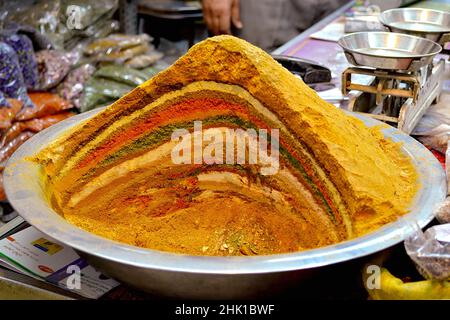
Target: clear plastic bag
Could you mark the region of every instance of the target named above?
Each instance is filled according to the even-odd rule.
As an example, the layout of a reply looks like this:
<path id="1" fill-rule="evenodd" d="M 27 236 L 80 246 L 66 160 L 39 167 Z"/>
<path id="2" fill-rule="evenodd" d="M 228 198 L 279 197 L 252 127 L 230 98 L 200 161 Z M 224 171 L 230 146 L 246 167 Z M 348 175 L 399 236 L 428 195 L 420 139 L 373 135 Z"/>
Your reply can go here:
<path id="1" fill-rule="evenodd" d="M 46 116 L 25 121 L 20 121 L 16 122 L 6 131 L 3 134 L 0 141 L 0 147 L 4 146 L 17 137 L 23 132 L 28 131 L 36 133 L 45 129 L 49 127 L 54 124 L 74 115 L 75 114 L 71 112 L 68 111 L 60 113 Z"/>
<path id="2" fill-rule="evenodd" d="M 423 233 L 419 228 L 413 236 L 405 240 L 405 248 L 411 259 L 415 262 L 417 269 L 422 276 L 427 279 L 442 280 L 450 280 L 450 224 L 442 224 L 430 228 Z"/>
<path id="3" fill-rule="evenodd" d="M 135 87 L 114 81 L 106 79 L 93 77 L 93 78 L 89 79 L 85 89 L 87 91 L 93 91 L 110 98 L 117 99 L 123 96 L 133 89 Z"/>
<path id="4" fill-rule="evenodd" d="M 111 103 L 117 99 L 123 96 L 133 89 L 135 87 L 126 84 L 102 78 L 93 77 L 88 80 L 84 89 L 83 94 L 80 105 L 80 111 L 85 112 L 99 106 Z"/>
<path id="5" fill-rule="evenodd" d="M 448 137 L 450 133 L 450 108 L 447 107 L 450 105 L 450 95 L 442 95 L 439 103 L 432 105 L 427 112 L 422 118 L 412 133 L 412 135 L 419 136 L 418 139 L 423 143 L 443 153 L 446 153 Z"/>
<path id="6" fill-rule="evenodd" d="M 16 115 L 18 113 L 22 106 L 22 102 L 16 99 L 6 99 L 0 91 L 0 130 L 4 130 L 9 128 L 12 126 L 12 122 Z"/>
<path id="7" fill-rule="evenodd" d="M 36 51 L 47 49 L 53 49 L 53 46 L 49 38 L 44 34 L 42 34 L 36 30 L 36 29 L 29 25 L 19 24 L 15 22 L 8 22 L 4 27 L 4 32 L 17 34 L 21 34 L 25 35 L 32 41 L 33 49 Z"/>
<path id="8" fill-rule="evenodd" d="M 94 41 L 89 45 L 85 49 L 85 54 L 90 55 L 97 55 L 100 59 L 102 55 L 105 56 L 122 51 L 125 49 L 134 47 L 138 46 L 147 45 L 151 39 L 147 34 L 133 35 L 117 34 L 113 34 L 107 37 L 99 39 Z"/>
<path id="9" fill-rule="evenodd" d="M 149 45 L 145 44 L 138 45 L 118 51 L 112 51 L 106 54 L 99 54 L 93 57 L 94 60 L 102 62 L 110 62 L 116 64 L 124 64 L 128 60 L 138 55 L 145 53 L 150 49 Z"/>
<path id="10" fill-rule="evenodd" d="M 95 72 L 94 76 L 108 79 L 127 84 L 131 86 L 137 86 L 145 82 L 148 78 L 146 74 L 138 70 L 122 66 L 114 65 L 109 66 L 101 68 Z"/>
<path id="11" fill-rule="evenodd" d="M 26 87 L 20 67 L 17 55 L 13 48 L 4 42 L 0 42 L 0 91 L 8 98 L 18 99 L 24 103 L 24 107 L 32 107 L 33 104 L 28 96 Z"/>
<path id="12" fill-rule="evenodd" d="M 145 68 L 155 63 L 163 57 L 163 54 L 157 51 L 152 51 L 149 53 L 145 54 L 136 56 L 132 58 L 125 62 L 125 66 L 132 68 L 140 69 Z"/>
<path id="13" fill-rule="evenodd" d="M 16 115 L 15 119 L 19 121 L 27 120 L 57 113 L 61 111 L 66 110 L 72 108 L 72 105 L 67 101 L 58 96 L 58 95 L 46 92 L 34 92 L 30 93 L 30 97 L 34 104 L 34 108 L 22 108 Z"/>
<path id="14" fill-rule="evenodd" d="M 37 63 L 35 57 L 33 46 L 31 40 L 25 35 L 17 34 L 13 33 L 3 32 L 0 36 L 1 41 L 5 42 L 13 48 L 17 55 L 19 64 L 21 69 L 25 84 L 26 84 L 27 88 L 32 90 L 38 88 L 38 83 L 39 79 L 37 67 Z"/>
<path id="15" fill-rule="evenodd" d="M 32 132 L 21 132 L 17 137 L 13 139 L 0 149 L 0 168 L 4 168 L 5 163 L 18 147 L 34 135 Z"/>
<path id="16" fill-rule="evenodd" d="M 71 66 L 77 63 L 80 57 L 75 53 L 69 52 L 64 52 L 53 50 L 43 50 L 36 53 L 36 58 L 38 65 L 40 79 L 39 90 L 47 90 L 52 88 L 56 86 L 61 82 L 71 69 Z"/>
<path id="17" fill-rule="evenodd" d="M 84 64 L 69 72 L 69 73 L 61 84 L 58 86 L 57 91 L 60 96 L 73 104 L 76 108 L 80 109 L 80 99 L 82 95 L 85 84 L 95 71 L 96 69 L 93 64 Z"/>

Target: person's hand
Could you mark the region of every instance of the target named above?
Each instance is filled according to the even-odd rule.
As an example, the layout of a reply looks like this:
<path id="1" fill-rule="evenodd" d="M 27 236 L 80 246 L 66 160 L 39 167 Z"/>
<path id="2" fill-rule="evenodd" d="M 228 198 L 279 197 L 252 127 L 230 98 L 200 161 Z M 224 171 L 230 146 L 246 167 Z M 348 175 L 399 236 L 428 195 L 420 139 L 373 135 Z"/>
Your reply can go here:
<path id="1" fill-rule="evenodd" d="M 239 0 L 202 0 L 203 10 L 203 15 L 209 31 L 215 35 L 224 34 L 231 34 L 231 23 L 237 28 L 242 28 L 242 24 L 240 20 L 239 4 Z"/>

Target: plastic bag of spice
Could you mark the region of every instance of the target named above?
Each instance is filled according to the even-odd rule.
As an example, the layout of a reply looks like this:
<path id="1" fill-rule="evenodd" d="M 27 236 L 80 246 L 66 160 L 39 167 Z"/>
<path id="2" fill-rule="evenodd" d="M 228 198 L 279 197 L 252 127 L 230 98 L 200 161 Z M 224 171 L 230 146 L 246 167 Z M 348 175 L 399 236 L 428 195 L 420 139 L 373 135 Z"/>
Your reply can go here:
<path id="1" fill-rule="evenodd" d="M 27 130 L 36 133 L 45 129 L 59 122 L 75 115 L 75 113 L 69 111 L 65 111 L 57 114 L 48 115 L 40 118 L 37 118 L 21 122 L 22 128 L 23 126 L 24 131 Z"/>
<path id="2" fill-rule="evenodd" d="M 136 56 L 125 62 L 125 66 L 132 68 L 141 69 L 149 66 L 154 64 L 155 63 L 163 57 L 163 54 L 159 52 L 155 51 L 151 51 L 150 53 L 145 54 Z"/>
<path id="3" fill-rule="evenodd" d="M 18 99 L 23 102 L 24 106 L 31 107 L 33 106 L 33 104 L 28 96 L 26 87 L 20 67 L 17 55 L 13 48 L 4 42 L 0 42 L 0 91 L 8 98 Z"/>
<path id="4" fill-rule="evenodd" d="M 80 111 L 85 112 L 95 108 L 99 106 L 111 103 L 126 94 L 134 88 L 134 86 L 131 86 L 118 82 L 102 78 L 92 77 L 86 84 L 81 100 L 80 105 Z"/>
<path id="5" fill-rule="evenodd" d="M 94 78 L 89 79 L 85 89 L 86 92 L 92 91 L 98 93 L 102 95 L 110 98 L 117 99 L 123 96 L 133 89 L 135 87 L 123 83 L 111 80 L 100 78 L 92 77 Z"/>
<path id="6" fill-rule="evenodd" d="M 13 119 L 14 119 L 16 114 L 18 113 L 22 106 L 22 102 L 16 99 L 6 99 L 2 93 L 0 91 L 0 129 L 4 130 L 9 128 L 12 124 Z"/>
<path id="7" fill-rule="evenodd" d="M 102 67 L 94 73 L 94 76 L 99 77 L 105 78 L 127 84 L 133 86 L 137 86 L 141 84 L 147 80 L 147 75 L 141 71 L 130 68 L 125 67 L 116 65 L 112 65 L 110 66 Z"/>
<path id="8" fill-rule="evenodd" d="M 25 35 L 3 32 L 0 37 L 1 40 L 11 46 L 17 54 L 19 63 L 25 83 L 28 89 L 37 89 L 38 87 L 39 75 L 38 77 L 37 63 L 35 57 L 33 46 L 31 40 Z"/>
<path id="9" fill-rule="evenodd" d="M 84 52 L 88 55 L 107 55 L 116 52 L 118 52 L 124 49 L 146 44 L 152 39 L 146 34 L 134 35 L 117 34 L 113 34 L 107 37 L 99 39 L 94 41 L 85 48 Z"/>
<path id="10" fill-rule="evenodd" d="M 50 115 L 21 122 L 21 121 L 16 122 L 7 130 L 3 134 L 0 141 L 0 148 L 4 146 L 11 141 L 20 135 L 23 131 L 29 131 L 35 133 L 43 130 L 61 121 L 74 115 L 75 114 L 71 112 L 67 111 L 58 114 Z"/>
<path id="11" fill-rule="evenodd" d="M 405 240 L 405 247 L 407 252 L 411 259 L 415 262 L 417 269 L 422 276 L 427 279 L 442 280 L 450 280 L 450 224 L 443 224 L 431 227 L 423 233 L 419 228 L 413 236 Z"/>
<path id="12" fill-rule="evenodd" d="M 92 75 L 96 70 L 93 64 L 83 64 L 77 68 L 69 72 L 69 73 L 63 82 L 58 86 L 57 91 L 59 95 L 68 101 L 70 101 L 76 108 L 80 109 L 80 100 L 86 82 Z"/>
<path id="13" fill-rule="evenodd" d="M 436 219 L 441 223 L 450 223 L 450 168 L 450 141 L 447 134 L 447 139 L 445 157 L 445 165 L 447 180 L 447 198 L 440 204 L 438 208 L 435 212 Z"/>
<path id="14" fill-rule="evenodd" d="M 44 116 L 57 113 L 63 110 L 66 110 L 72 108 L 72 105 L 67 101 L 58 96 L 58 95 L 46 92 L 34 92 L 30 93 L 30 97 L 33 102 L 35 106 L 32 108 L 22 108 L 16 115 L 15 119 L 20 121 L 27 120 Z"/>
<path id="15" fill-rule="evenodd" d="M 27 24 L 21 24 L 14 22 L 9 22 L 4 26 L 3 30 L 8 33 L 13 34 L 13 33 L 26 35 L 31 41 L 35 51 L 46 49 L 53 49 L 52 44 L 50 40 L 43 34 L 31 26 Z"/>
<path id="16" fill-rule="evenodd" d="M 104 62 L 113 62 L 117 64 L 122 64 L 127 60 L 133 58 L 133 57 L 144 53 L 148 51 L 150 47 L 146 44 L 142 44 L 140 45 L 124 49 L 119 51 L 115 51 L 109 52 L 105 54 L 99 54 L 93 57 L 94 60 Z"/>
<path id="17" fill-rule="evenodd" d="M 42 50 L 36 53 L 36 59 L 37 61 L 40 79 L 39 80 L 39 90 L 47 90 L 54 87 L 60 83 L 68 73 L 70 70 L 72 65 L 78 61 L 79 57 L 77 54 L 70 52 L 64 52 L 53 50 Z"/>
<path id="18" fill-rule="evenodd" d="M 28 132 L 23 132 L 3 146 L 0 150 L 0 169 L 4 168 L 5 164 L 8 159 L 20 145 L 30 138 L 34 135 L 32 132 L 26 131 Z"/>

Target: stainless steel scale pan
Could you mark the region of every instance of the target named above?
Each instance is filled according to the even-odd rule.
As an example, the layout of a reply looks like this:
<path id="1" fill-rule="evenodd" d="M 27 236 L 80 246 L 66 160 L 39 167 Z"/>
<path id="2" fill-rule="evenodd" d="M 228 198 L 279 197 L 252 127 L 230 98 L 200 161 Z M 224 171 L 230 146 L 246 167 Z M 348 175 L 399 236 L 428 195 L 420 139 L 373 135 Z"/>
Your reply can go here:
<path id="1" fill-rule="evenodd" d="M 388 32 L 357 32 L 342 37 L 338 43 L 343 49 L 348 61 L 352 64 L 358 66 L 365 66 L 380 69 L 402 71 L 417 71 L 422 67 L 431 63 L 435 55 L 439 53 L 442 49 L 440 45 L 430 40 L 420 37 L 403 34 Z"/>
<path id="2" fill-rule="evenodd" d="M 433 41 L 438 42 L 442 45 L 446 42 L 450 41 L 450 12 L 436 10 L 417 8 L 400 8 L 398 9 L 393 9 L 382 12 L 379 17 L 380 22 L 387 27 L 393 32 L 403 33 L 426 38 Z"/>

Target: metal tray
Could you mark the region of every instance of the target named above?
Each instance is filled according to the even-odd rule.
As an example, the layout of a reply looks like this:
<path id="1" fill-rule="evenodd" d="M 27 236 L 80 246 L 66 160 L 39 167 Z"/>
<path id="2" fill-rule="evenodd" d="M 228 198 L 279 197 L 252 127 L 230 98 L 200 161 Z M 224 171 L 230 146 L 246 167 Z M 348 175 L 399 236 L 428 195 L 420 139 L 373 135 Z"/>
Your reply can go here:
<path id="1" fill-rule="evenodd" d="M 441 165 L 429 151 L 417 141 L 393 128 L 384 125 L 383 133 L 395 141 L 403 143 L 402 150 L 410 157 L 418 171 L 421 187 L 412 204 L 410 213 L 396 221 L 386 225 L 374 232 L 355 239 L 316 249 L 286 254 L 249 257 L 217 257 L 193 256 L 150 250 L 128 245 L 97 236 L 70 224 L 54 211 L 45 198 L 40 178 L 40 166 L 25 159 L 35 154 L 67 129 L 95 115 L 100 110 L 94 110 L 65 120 L 37 134 L 22 145 L 11 157 L 4 172 L 4 183 L 7 196 L 14 208 L 32 225 L 49 236 L 76 249 L 92 265 L 104 273 L 132 286 L 157 294 L 188 298 L 241 298 L 263 293 L 273 293 L 285 287 L 296 285 L 316 271 L 331 265 L 371 254 L 387 248 L 400 242 L 413 232 L 412 224 L 423 227 L 433 219 L 433 208 L 445 198 L 447 189 L 445 175 Z M 369 126 L 380 125 L 380 122 L 358 114 L 353 114 Z"/>
<path id="2" fill-rule="evenodd" d="M 446 42 L 450 41 L 450 12 L 419 8 L 400 8 L 396 9 L 393 9 L 382 12 L 379 17 L 380 22 L 394 32 L 404 33 L 421 37 L 437 42 L 443 45 Z"/>
<path id="3" fill-rule="evenodd" d="M 435 55 L 439 53 L 442 49 L 440 45 L 430 40 L 424 38 L 403 34 L 388 32 L 358 32 L 343 36 L 338 42 L 343 49 L 348 61 L 354 65 L 389 70 L 417 71 L 423 66 L 431 64 Z"/>

